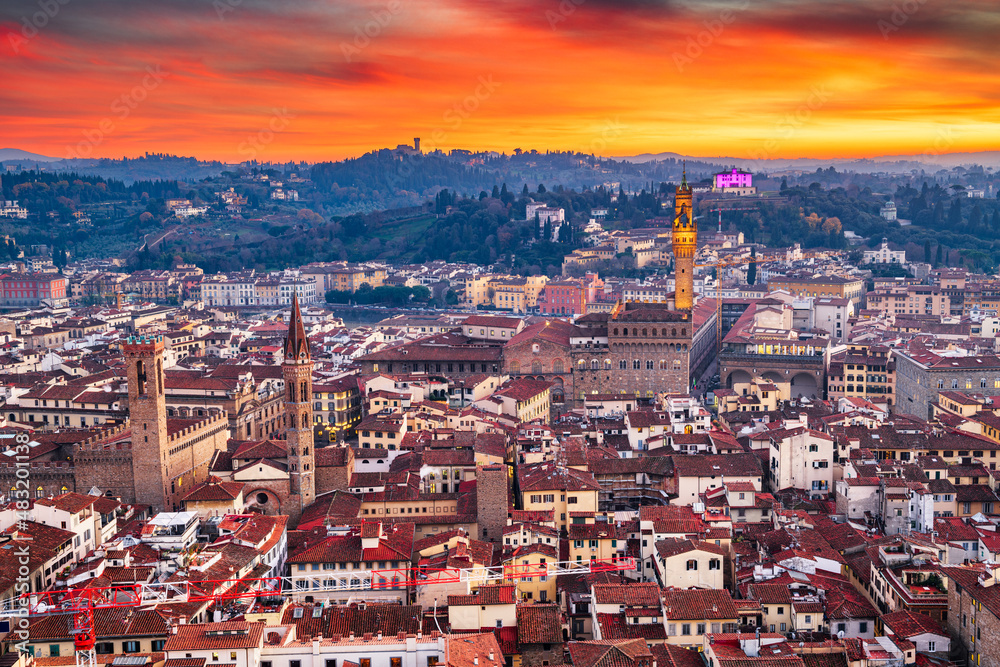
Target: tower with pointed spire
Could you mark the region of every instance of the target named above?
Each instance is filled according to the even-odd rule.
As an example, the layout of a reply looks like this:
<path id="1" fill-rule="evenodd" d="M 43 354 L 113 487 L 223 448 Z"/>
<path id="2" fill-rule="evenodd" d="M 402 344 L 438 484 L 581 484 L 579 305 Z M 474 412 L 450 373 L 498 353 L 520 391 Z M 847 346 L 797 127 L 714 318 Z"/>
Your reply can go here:
<path id="1" fill-rule="evenodd" d="M 285 340 L 282 371 L 285 387 L 285 414 L 286 440 L 288 448 L 289 496 L 287 513 L 296 523 L 303 508 L 315 500 L 315 479 L 312 395 L 312 376 L 313 364 L 297 296 L 293 296 L 292 308 L 287 336 Z"/>
<path id="2" fill-rule="evenodd" d="M 673 238 L 672 243 L 675 262 L 675 309 L 688 312 L 693 308 L 694 298 L 693 286 L 694 260 L 697 249 L 697 224 L 693 215 L 693 190 L 686 180 L 686 165 L 685 163 L 681 184 L 676 188 L 675 201 L 675 216 L 673 224 Z"/>

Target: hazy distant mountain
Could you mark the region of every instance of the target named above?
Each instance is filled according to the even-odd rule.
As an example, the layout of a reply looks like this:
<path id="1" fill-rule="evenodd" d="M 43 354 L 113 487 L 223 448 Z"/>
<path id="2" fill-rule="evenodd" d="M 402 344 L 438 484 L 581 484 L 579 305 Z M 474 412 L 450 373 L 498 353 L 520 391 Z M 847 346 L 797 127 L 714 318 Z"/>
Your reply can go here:
<path id="1" fill-rule="evenodd" d="M 1000 168 L 1000 151 L 962 152 L 934 155 L 932 151 L 926 154 L 877 156 L 873 158 L 841 158 L 825 159 L 809 158 L 752 160 L 748 158 L 717 156 L 685 156 L 671 152 L 654 154 L 646 153 L 634 156 L 626 156 L 613 158 L 639 164 L 652 161 L 669 160 L 687 160 L 750 169 L 771 171 L 786 170 L 811 170 L 833 166 L 842 171 L 869 172 L 878 171 L 890 171 L 899 172 L 914 169 L 930 170 L 963 166 L 979 165 L 996 169 Z"/>
<path id="2" fill-rule="evenodd" d="M 63 158 L 57 158 L 28 152 L 20 149 L 10 148 L 2 148 L 0 151 L 0 161 L 20 161 L 24 160 L 42 162 L 52 162 L 59 161 Z"/>

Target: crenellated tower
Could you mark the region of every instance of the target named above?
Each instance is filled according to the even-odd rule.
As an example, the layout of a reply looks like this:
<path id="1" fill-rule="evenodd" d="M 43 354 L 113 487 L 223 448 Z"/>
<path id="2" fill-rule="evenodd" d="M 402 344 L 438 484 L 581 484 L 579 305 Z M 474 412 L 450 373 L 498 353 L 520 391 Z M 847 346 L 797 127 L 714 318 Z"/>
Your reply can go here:
<path id="1" fill-rule="evenodd" d="M 689 311 L 693 308 L 694 300 L 693 282 L 694 272 L 694 261 L 697 250 L 697 224 L 693 215 L 693 190 L 686 180 L 686 168 L 685 166 L 681 185 L 676 188 L 672 246 L 675 259 L 675 302 L 674 306 L 676 310 Z"/>
<path id="2" fill-rule="evenodd" d="M 177 489 L 172 487 L 165 395 L 164 390 L 163 359 L 165 346 L 162 336 L 130 336 L 123 346 L 128 387 L 129 418 L 131 429 L 132 461 L 132 481 L 135 503 L 150 505 L 156 511 L 170 511 L 176 509 L 172 501 Z"/>
<path id="3" fill-rule="evenodd" d="M 312 375 L 313 367 L 308 339 L 305 332 L 297 296 L 293 296 L 292 311 L 289 322 L 288 334 L 285 341 L 282 371 L 285 387 L 286 440 L 288 447 L 289 481 L 289 494 L 288 513 L 296 522 L 303 508 L 314 502 L 315 496 L 314 440 L 312 398 Z"/>

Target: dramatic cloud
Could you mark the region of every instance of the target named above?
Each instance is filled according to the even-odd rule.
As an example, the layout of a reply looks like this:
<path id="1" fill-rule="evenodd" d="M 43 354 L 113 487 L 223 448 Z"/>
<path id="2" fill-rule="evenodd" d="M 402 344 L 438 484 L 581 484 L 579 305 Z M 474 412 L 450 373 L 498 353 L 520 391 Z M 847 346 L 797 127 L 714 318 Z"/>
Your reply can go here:
<path id="1" fill-rule="evenodd" d="M 5 75 L 0 100 L 4 115 L 4 145 L 55 155 L 71 154 L 82 145 L 94 156 L 116 156 L 161 151 L 238 161 L 246 138 L 267 128 L 277 113 L 290 119 L 256 157 L 266 160 L 337 158 L 421 137 L 426 145 L 444 148 L 562 148 L 613 155 L 665 151 L 745 157 L 777 157 L 924 152 L 948 135 L 949 151 L 995 149 L 1000 141 L 1000 78 L 992 52 L 1000 24 L 1000 8 L 988 0 L 849 0 L 837 2 L 814 0 L 381 0 L 374 2 L 295 0 L 162 0 L 153 4 L 128 0 L 7 0 L 0 4 L 0 57 Z"/>

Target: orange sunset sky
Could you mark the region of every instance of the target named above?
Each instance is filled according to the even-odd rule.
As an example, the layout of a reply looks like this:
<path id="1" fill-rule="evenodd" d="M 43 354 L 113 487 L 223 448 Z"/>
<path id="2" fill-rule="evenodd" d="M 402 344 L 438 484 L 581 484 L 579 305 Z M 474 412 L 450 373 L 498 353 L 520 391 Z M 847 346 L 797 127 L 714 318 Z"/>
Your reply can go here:
<path id="1" fill-rule="evenodd" d="M 378 2 L 279 0 L 4 0 L 0 5 L 0 60 L 2 67 L 0 145 L 55 156 L 120 157 L 162 152 L 235 162 L 247 159 L 252 145 L 258 160 L 318 160 L 348 157 L 421 137 L 425 148 L 566 149 L 609 155 L 670 151 L 686 154 L 741 157 L 836 157 L 1000 149 L 1000 61 L 996 56 L 1000 11 L 997 0 L 716 0 L 562 0 L 391 0 Z"/>

